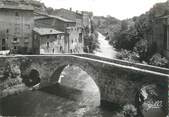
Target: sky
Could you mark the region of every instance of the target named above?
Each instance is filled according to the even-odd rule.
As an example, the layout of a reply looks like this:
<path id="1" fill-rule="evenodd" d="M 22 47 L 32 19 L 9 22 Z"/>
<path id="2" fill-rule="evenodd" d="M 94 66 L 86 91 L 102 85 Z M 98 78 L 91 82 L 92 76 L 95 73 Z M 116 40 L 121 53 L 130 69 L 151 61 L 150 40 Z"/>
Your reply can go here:
<path id="1" fill-rule="evenodd" d="M 79 10 L 82 11 L 92 11 L 95 16 L 105 16 L 110 15 L 117 18 L 122 20 L 123 19 L 130 18 L 134 16 L 138 16 L 147 11 L 151 8 L 152 8 L 155 3 L 164 2 L 168 0 L 39 0 L 44 3 L 47 7 L 51 7 L 55 9 L 63 8 L 67 9 L 72 8 L 73 11 Z"/>

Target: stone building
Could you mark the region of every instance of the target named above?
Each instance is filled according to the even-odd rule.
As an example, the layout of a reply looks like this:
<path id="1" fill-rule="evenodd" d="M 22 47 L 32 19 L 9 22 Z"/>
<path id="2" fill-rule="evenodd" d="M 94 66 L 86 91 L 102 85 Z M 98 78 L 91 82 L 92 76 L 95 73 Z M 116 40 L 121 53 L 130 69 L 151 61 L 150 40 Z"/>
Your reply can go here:
<path id="1" fill-rule="evenodd" d="M 82 53 L 83 51 L 83 30 L 81 26 L 77 26 L 76 23 L 77 25 L 76 21 L 75 21 L 58 16 L 50 15 L 44 15 L 43 13 L 43 17 L 40 18 L 35 20 L 35 25 L 36 27 L 47 28 L 52 28 L 59 31 L 64 32 L 64 45 L 63 49 L 64 51 L 62 52 L 67 53 Z"/>
<path id="2" fill-rule="evenodd" d="M 32 30 L 34 26 L 33 11 L 33 7 L 29 5 L 26 5 L 15 2 L 8 0 L 6 1 L 0 2 L 0 50 L 6 50 L 11 49 L 9 50 L 16 51 L 18 48 L 23 47 L 27 49 L 25 50 L 31 50 L 32 46 Z"/>
<path id="3" fill-rule="evenodd" d="M 156 32 L 160 32 L 158 33 L 159 35 L 159 39 L 160 40 L 156 41 L 157 45 L 159 45 L 159 43 L 162 50 L 162 52 L 169 60 L 169 15 L 167 15 L 160 18 L 160 22 L 161 20 L 160 25 L 161 23 L 160 28 L 161 26 L 160 31 L 158 28 Z"/>
<path id="4" fill-rule="evenodd" d="M 69 53 L 83 53 L 84 44 L 83 35 L 83 29 L 80 27 L 68 27 L 65 29 L 67 29 L 66 33 L 68 37 L 68 43 Z"/>
<path id="5" fill-rule="evenodd" d="M 50 15 L 44 15 L 46 14 L 42 15 L 45 17 L 40 18 L 35 20 L 35 26 L 38 27 L 50 28 L 54 28 L 54 29 L 62 31 L 66 31 L 66 28 L 71 26 L 75 26 L 76 24 L 76 22 L 71 20 L 66 19 L 58 16 Z"/>
<path id="6" fill-rule="evenodd" d="M 144 36 L 147 41 L 148 39 L 148 44 L 152 45 L 153 43 L 156 46 L 157 52 L 166 57 L 169 59 L 169 15 L 165 15 L 167 16 L 162 16 L 153 20 L 152 25 L 152 30 L 146 32 Z"/>
<path id="7" fill-rule="evenodd" d="M 91 27 L 91 21 L 93 18 L 93 14 L 92 12 L 84 11 L 76 11 L 78 10 L 74 11 L 73 11 L 71 7 L 70 10 L 65 9 L 61 8 L 61 9 L 56 10 L 55 15 L 68 19 L 76 22 L 77 27 L 78 26 L 87 27 L 85 26 Z"/>
<path id="8" fill-rule="evenodd" d="M 64 53 L 66 48 L 64 47 L 66 47 L 64 37 L 64 32 L 58 31 L 54 29 L 50 28 L 39 28 L 35 27 L 33 30 L 33 49 L 36 55 L 37 54 L 53 54 Z"/>
<path id="9" fill-rule="evenodd" d="M 74 12 L 75 11 L 72 11 L 71 7 L 70 10 L 69 10 L 62 8 L 57 10 L 56 9 L 55 15 L 68 19 L 76 22 L 76 26 L 81 26 L 82 28 L 83 24 L 83 17 L 82 12 L 78 11 Z"/>

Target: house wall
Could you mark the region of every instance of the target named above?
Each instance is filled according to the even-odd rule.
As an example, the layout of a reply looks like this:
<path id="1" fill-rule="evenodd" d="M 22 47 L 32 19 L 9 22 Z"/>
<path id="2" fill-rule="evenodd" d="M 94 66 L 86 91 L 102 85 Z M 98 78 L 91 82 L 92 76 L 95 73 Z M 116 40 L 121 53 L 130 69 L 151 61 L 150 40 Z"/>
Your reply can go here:
<path id="1" fill-rule="evenodd" d="M 64 36 L 63 34 L 51 35 L 46 35 L 40 36 L 39 34 L 35 33 L 34 34 L 34 47 L 36 54 L 54 54 L 65 53 L 65 47 Z"/>
<path id="2" fill-rule="evenodd" d="M 72 27 L 66 32 L 68 32 L 69 42 L 69 52 L 72 53 L 83 53 L 83 44 L 84 46 L 83 42 L 84 44 L 83 37 L 82 28 L 76 27 Z"/>
<path id="3" fill-rule="evenodd" d="M 33 11 L 29 10 L 24 10 L 4 9 L 0 9 L 0 42 L 0 50 L 5 49 L 14 49 L 15 46 L 15 50 L 18 46 L 23 46 L 25 47 L 32 48 L 32 30 L 34 26 L 33 13 Z M 2 45 L 2 40 L 5 40 L 5 46 Z M 17 38 L 17 41 L 14 40 L 14 38 Z M 4 47 L 6 48 L 1 48 Z"/>

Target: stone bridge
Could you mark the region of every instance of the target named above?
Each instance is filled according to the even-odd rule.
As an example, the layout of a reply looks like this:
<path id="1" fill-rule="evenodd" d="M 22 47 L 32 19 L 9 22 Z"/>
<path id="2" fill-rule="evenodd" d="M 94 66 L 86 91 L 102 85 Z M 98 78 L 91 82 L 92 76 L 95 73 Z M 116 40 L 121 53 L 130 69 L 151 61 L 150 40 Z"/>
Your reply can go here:
<path id="1" fill-rule="evenodd" d="M 88 73 L 93 79 L 98 87 L 100 91 L 101 104 L 105 104 L 107 102 L 111 102 L 111 103 L 123 105 L 128 104 L 132 104 L 136 105 L 137 101 L 136 97 L 138 96 L 138 93 L 142 87 L 149 85 L 155 85 L 161 95 L 161 99 L 163 102 L 163 106 L 166 110 L 168 107 L 168 88 L 169 70 L 164 68 L 156 67 L 147 65 L 137 64 L 132 63 L 114 59 L 109 59 L 88 54 L 66 54 L 64 55 L 28 55 L 24 56 L 20 55 L 4 57 L 0 57 L 0 67 L 2 72 L 4 67 L 5 69 L 6 64 L 12 64 L 19 67 L 21 69 L 21 73 L 22 77 L 29 77 L 32 70 L 36 70 L 38 73 L 41 80 L 40 83 L 40 87 L 44 87 L 58 82 L 60 74 L 64 68 L 68 65 L 74 65 L 79 67 Z"/>

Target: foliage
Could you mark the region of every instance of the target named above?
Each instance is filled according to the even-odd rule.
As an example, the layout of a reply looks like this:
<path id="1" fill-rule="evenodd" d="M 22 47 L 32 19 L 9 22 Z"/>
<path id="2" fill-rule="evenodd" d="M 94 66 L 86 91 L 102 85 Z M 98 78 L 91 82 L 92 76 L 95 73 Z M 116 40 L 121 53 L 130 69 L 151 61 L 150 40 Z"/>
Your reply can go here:
<path id="1" fill-rule="evenodd" d="M 110 40 L 110 44 L 112 44 L 114 48 L 115 48 L 121 52 L 116 56 L 120 59 L 131 61 L 144 62 L 145 62 L 149 64 L 158 66 L 165 67 L 167 66 L 167 62 L 166 59 L 160 56 L 153 56 L 156 52 L 157 54 L 157 47 L 156 43 L 151 41 L 150 39 L 152 38 L 154 23 L 156 19 L 165 15 L 169 14 L 169 11 L 168 2 L 164 3 L 161 3 L 157 4 L 149 11 L 142 15 L 138 17 L 134 17 L 130 19 L 122 20 L 120 24 L 120 30 L 119 30 L 116 32 L 114 32 L 114 35 L 108 38 Z M 135 61 L 135 55 L 137 55 L 137 59 Z"/>
<path id="2" fill-rule="evenodd" d="M 116 117 L 136 117 L 137 115 L 137 111 L 136 107 L 131 104 L 128 104 L 123 106 L 123 110 L 119 113 L 116 114 Z"/>
<path id="3" fill-rule="evenodd" d="M 84 38 L 84 46 L 85 44 L 84 52 L 91 53 L 93 53 L 94 50 L 98 48 L 99 48 L 98 39 L 98 34 L 95 32 L 90 35 L 88 33 Z"/>
<path id="4" fill-rule="evenodd" d="M 140 61 L 147 61 L 148 62 L 150 58 L 151 58 L 153 54 L 155 54 L 157 50 L 155 49 L 157 48 L 155 43 L 149 44 L 147 40 L 143 39 L 139 41 L 138 41 L 135 46 L 134 49 L 134 51 L 138 53 L 140 57 Z"/>
<path id="5" fill-rule="evenodd" d="M 123 107 L 123 112 L 125 117 L 135 117 L 137 114 L 137 109 L 135 108 L 136 107 L 130 104 L 126 105 Z"/>
<path id="6" fill-rule="evenodd" d="M 91 27 L 90 29 L 89 26 L 86 26 L 84 29 L 85 34 L 84 39 L 84 52 L 89 53 L 93 53 L 95 49 L 96 50 L 98 47 L 99 49 L 98 36 L 98 35 L 96 31 L 96 26 L 92 20 L 91 21 L 90 23 Z"/>
<path id="7" fill-rule="evenodd" d="M 154 54 L 150 60 L 149 64 L 162 67 L 168 67 L 169 62 L 166 58 L 162 56 L 158 53 Z"/>
<path id="8" fill-rule="evenodd" d="M 114 32 L 117 32 L 120 28 L 120 20 L 117 19 L 113 17 L 109 16 L 105 17 L 101 16 L 95 16 L 93 19 L 93 21 L 96 27 L 96 30 L 103 34 L 103 35 L 108 36 L 112 36 Z"/>
<path id="9" fill-rule="evenodd" d="M 128 61 L 136 63 L 137 62 L 139 62 L 139 57 L 138 53 L 135 52 L 122 49 L 122 50 L 117 53 L 116 58 Z"/>

